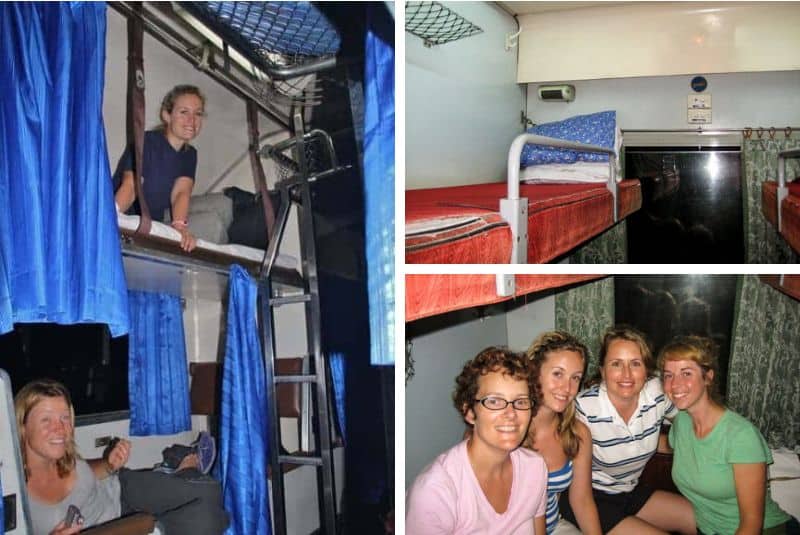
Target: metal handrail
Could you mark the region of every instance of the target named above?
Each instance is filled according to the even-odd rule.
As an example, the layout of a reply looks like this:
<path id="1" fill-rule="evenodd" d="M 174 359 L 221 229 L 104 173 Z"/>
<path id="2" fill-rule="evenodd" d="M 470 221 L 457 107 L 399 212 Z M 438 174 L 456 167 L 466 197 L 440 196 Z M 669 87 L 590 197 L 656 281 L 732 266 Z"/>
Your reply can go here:
<path id="1" fill-rule="evenodd" d="M 613 220 L 616 224 L 618 217 L 618 209 L 617 202 L 618 194 L 616 160 L 617 156 L 613 148 L 604 147 L 527 133 L 523 133 L 514 139 L 509 149 L 507 167 L 507 197 L 500 200 L 500 214 L 509 224 L 512 234 L 512 250 L 511 263 L 527 263 L 527 243 L 528 239 L 527 228 L 528 223 L 527 210 L 527 199 L 520 198 L 520 189 L 519 182 L 521 153 L 525 145 L 529 143 L 557 148 L 564 148 L 586 152 L 595 152 L 609 155 L 609 178 L 606 185 L 612 196 Z"/>

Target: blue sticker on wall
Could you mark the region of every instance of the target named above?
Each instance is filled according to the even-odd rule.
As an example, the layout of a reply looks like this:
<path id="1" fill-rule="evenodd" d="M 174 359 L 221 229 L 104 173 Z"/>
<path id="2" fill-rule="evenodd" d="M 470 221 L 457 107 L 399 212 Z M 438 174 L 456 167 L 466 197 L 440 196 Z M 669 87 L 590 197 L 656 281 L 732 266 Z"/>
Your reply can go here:
<path id="1" fill-rule="evenodd" d="M 706 79 L 702 76 L 696 76 L 690 81 L 690 86 L 694 91 L 699 93 L 703 91 L 707 88 L 708 84 Z"/>

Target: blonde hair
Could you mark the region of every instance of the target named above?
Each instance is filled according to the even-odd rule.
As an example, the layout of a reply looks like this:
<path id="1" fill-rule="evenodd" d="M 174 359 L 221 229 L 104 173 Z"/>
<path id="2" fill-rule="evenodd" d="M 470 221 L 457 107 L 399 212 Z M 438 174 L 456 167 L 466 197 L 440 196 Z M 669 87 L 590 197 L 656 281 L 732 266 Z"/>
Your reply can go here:
<path id="1" fill-rule="evenodd" d="M 606 330 L 603 336 L 599 356 L 598 369 L 594 376 L 589 380 L 588 385 L 592 385 L 599 384 L 602 379 L 601 371 L 604 365 L 608 351 L 612 342 L 618 340 L 623 340 L 632 342 L 637 345 L 646 369 L 646 374 L 647 380 L 656 376 L 656 364 L 649 343 L 644 334 L 632 327 L 627 325 L 617 325 Z"/>
<path id="2" fill-rule="evenodd" d="M 164 111 L 171 115 L 175 102 L 180 96 L 187 95 L 193 95 L 198 97 L 201 101 L 204 109 L 206 101 L 204 95 L 197 86 L 184 84 L 174 86 L 163 98 L 159 111 L 160 129 L 165 129 L 166 125 L 162 116 Z"/>
<path id="3" fill-rule="evenodd" d="M 707 377 L 710 370 L 714 373 L 706 387 L 708 393 L 713 402 L 722 405 L 723 401 L 717 380 L 718 372 L 718 348 L 714 341 L 705 337 L 692 335 L 675 338 L 661 349 L 658 358 L 658 368 L 663 374 L 665 363 L 671 361 L 689 360 L 694 362 L 701 368 L 704 381 Z"/>
<path id="4" fill-rule="evenodd" d="M 536 338 L 526 352 L 528 358 L 532 364 L 532 370 L 535 374 L 533 380 L 539 383 L 540 369 L 551 353 L 557 351 L 572 351 L 579 354 L 583 362 L 584 371 L 587 363 L 588 351 L 585 345 L 572 335 L 563 331 L 549 331 L 543 333 Z M 572 459 L 577 455 L 580 445 L 580 437 L 576 434 L 575 402 L 573 398 L 563 413 L 558 414 L 558 425 L 557 430 L 562 447 L 568 458 Z M 532 449 L 532 441 L 529 433 L 533 431 L 532 425 L 524 445 Z M 541 405 L 541 399 L 537 402 Z"/>
<path id="5" fill-rule="evenodd" d="M 27 461 L 25 424 L 30 413 L 36 405 L 45 398 L 63 398 L 69 407 L 71 425 L 74 431 L 74 410 L 69 393 L 64 385 L 56 381 L 48 379 L 39 379 L 31 382 L 22 387 L 14 398 L 16 418 L 19 435 L 19 442 L 25 473 L 26 481 L 30 475 Z M 59 477 L 64 478 L 74 469 L 78 457 L 73 433 L 66 440 L 65 447 L 66 451 L 64 456 L 56 462 L 57 470 Z"/>

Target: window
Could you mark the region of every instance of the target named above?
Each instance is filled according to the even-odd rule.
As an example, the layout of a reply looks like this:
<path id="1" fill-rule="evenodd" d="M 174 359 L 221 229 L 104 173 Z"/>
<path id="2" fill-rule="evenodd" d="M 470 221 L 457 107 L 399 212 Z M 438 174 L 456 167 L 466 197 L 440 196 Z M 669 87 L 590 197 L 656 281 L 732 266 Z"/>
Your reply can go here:
<path id="1" fill-rule="evenodd" d="M 625 151 L 625 177 L 640 179 L 642 186 L 642 209 L 628 217 L 628 247 L 630 263 L 740 263 L 744 262 L 743 216 L 740 153 L 738 147 L 649 147 L 645 148 L 629 147 Z"/>
<path id="2" fill-rule="evenodd" d="M 674 337 L 680 335 L 698 335 L 713 339 L 719 347 L 719 366 L 718 381 L 722 395 L 726 393 L 728 366 L 738 277 L 734 275 L 691 275 L 645 276 L 615 276 L 615 323 L 625 323 L 642 331 L 651 343 L 656 356 L 662 347 Z"/>
<path id="3" fill-rule="evenodd" d="M 0 367 L 7 371 L 11 379 L 14 393 L 31 380 L 39 378 L 49 378 L 63 382 L 71 393 L 78 423 L 94 423 L 112 419 L 127 418 L 127 413 L 121 413 L 129 410 L 128 393 L 128 336 L 111 339 L 107 326 L 103 324 L 62 325 L 47 323 L 35 324 L 15 324 L 15 330 L 0 337 Z"/>

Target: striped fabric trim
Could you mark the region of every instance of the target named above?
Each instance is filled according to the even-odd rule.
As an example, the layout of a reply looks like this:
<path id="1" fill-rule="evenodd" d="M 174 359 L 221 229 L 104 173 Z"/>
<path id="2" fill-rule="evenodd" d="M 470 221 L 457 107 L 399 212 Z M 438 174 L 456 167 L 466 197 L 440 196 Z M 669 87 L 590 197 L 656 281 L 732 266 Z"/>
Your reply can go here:
<path id="1" fill-rule="evenodd" d="M 606 440 L 592 440 L 592 443 L 600 447 L 609 447 L 621 444 L 626 444 L 642 440 L 642 439 L 660 431 L 660 422 L 657 426 L 646 429 L 641 433 L 626 437 L 623 437 Z M 608 420 L 596 420 L 599 422 L 604 422 Z M 611 420 L 607 421 L 611 423 Z"/>
<path id="2" fill-rule="evenodd" d="M 578 395 L 576 405 L 579 419 L 589 426 L 592 437 L 592 483 L 594 488 L 612 493 L 629 492 L 635 487 L 646 463 L 656 451 L 661 425 L 666 416 L 670 416 L 676 410 L 663 393 L 659 379 L 653 378 L 646 382 L 639 396 L 638 406 L 631 419 L 627 423 L 622 420 L 608 397 L 608 393 L 603 385 L 596 385 Z"/>
<path id="3" fill-rule="evenodd" d="M 553 532 L 560 518 L 558 502 L 560 493 L 567 490 L 572 480 L 573 474 L 573 464 L 570 459 L 562 468 L 548 473 L 547 500 L 545 516 L 546 520 L 546 530 L 549 535 Z"/>
<path id="4" fill-rule="evenodd" d="M 630 463 L 638 462 L 642 460 L 647 461 L 652 456 L 652 452 L 648 452 L 641 455 L 620 460 L 616 462 L 610 463 L 606 463 L 593 458 L 593 468 L 596 464 L 596 466 L 608 468 L 623 466 Z"/>

